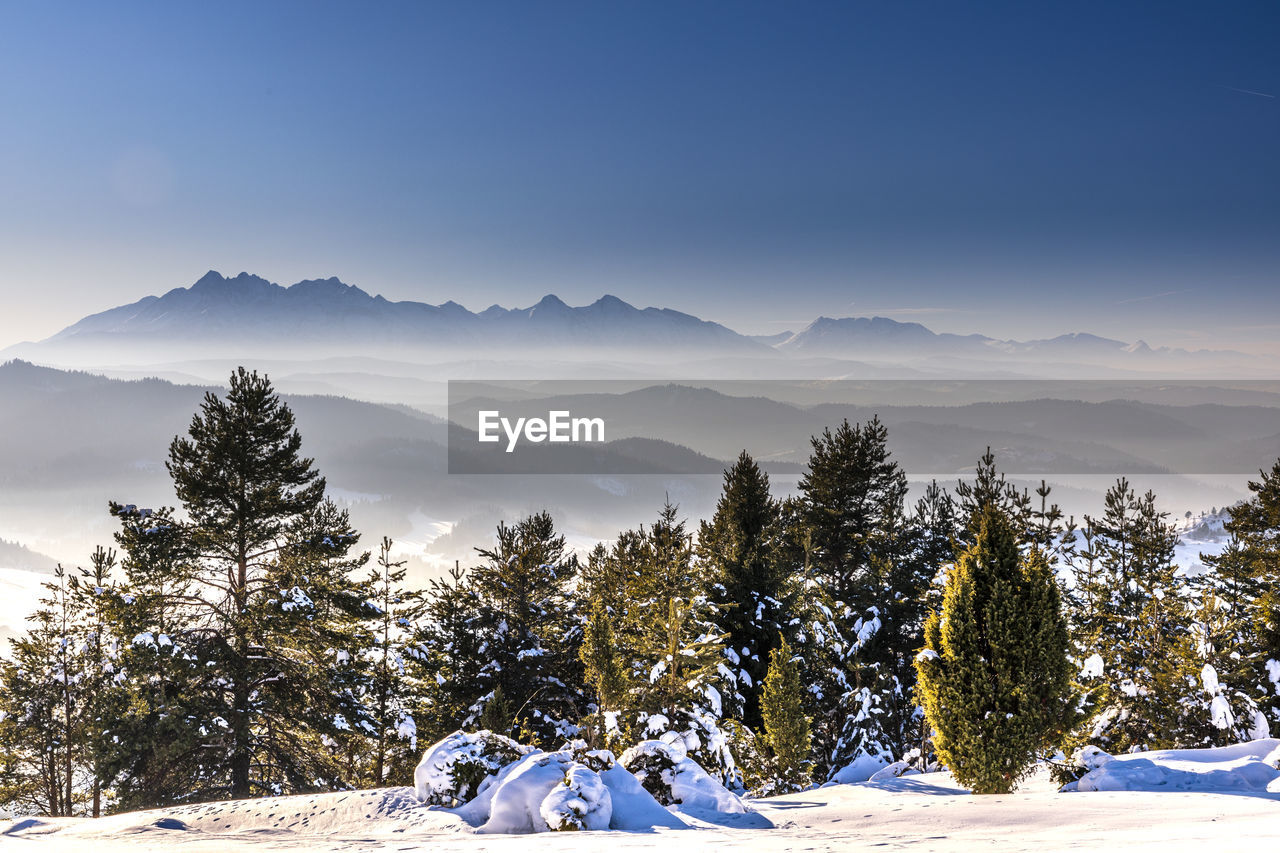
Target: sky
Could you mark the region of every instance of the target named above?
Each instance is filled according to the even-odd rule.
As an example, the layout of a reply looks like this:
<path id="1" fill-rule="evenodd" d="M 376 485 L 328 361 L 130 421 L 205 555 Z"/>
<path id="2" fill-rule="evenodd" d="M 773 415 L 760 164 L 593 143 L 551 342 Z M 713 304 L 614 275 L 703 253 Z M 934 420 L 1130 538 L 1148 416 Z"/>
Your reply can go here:
<path id="1" fill-rule="evenodd" d="M 817 316 L 889 316 L 943 330 L 1030 340 L 1078 330 L 1155 344 L 1280 352 L 1280 3 L 708 2 L 381 2 L 51 3 L 0 2 L 0 345 L 47 336 L 87 314 L 192 283 L 208 270 L 255 273 L 282 284 L 333 275 L 391 299 L 528 307 L 549 291 L 576 305 L 610 292 L 636 304 L 677 308 L 752 334 L 800 328 Z"/>

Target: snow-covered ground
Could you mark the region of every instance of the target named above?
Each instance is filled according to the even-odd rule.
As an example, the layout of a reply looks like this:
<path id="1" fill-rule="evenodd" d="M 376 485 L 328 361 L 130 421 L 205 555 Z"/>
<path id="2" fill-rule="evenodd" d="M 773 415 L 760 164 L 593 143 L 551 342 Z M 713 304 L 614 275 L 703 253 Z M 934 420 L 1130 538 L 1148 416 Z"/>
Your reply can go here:
<path id="1" fill-rule="evenodd" d="M 1219 751 L 1188 751 L 1117 757 L 1099 766 L 1112 768 L 1112 778 L 1129 780 L 1117 786 L 1144 789 L 1058 794 L 1045 772 L 1038 774 L 1014 795 L 972 797 L 943 772 L 829 787 L 750 803 L 755 813 L 707 818 L 676 813 L 690 828 L 621 832 L 570 832 L 507 836 L 480 834 L 455 812 L 422 807 L 410 788 L 225 802 L 126 814 L 100 819 L 27 819 L 0 826 L 0 848 L 78 852 L 303 850 L 312 851 L 595 851 L 599 850 L 720 851 L 843 851 L 880 849 L 1040 851 L 1073 850 L 1267 850 L 1280 836 L 1280 774 L 1258 755 L 1274 756 L 1279 740 Z M 1150 768 L 1156 764 L 1181 775 L 1179 785 L 1168 785 Z M 1221 774 L 1237 777 L 1244 766 L 1253 783 L 1247 791 Z M 1214 790 L 1226 782 L 1232 793 Z"/>

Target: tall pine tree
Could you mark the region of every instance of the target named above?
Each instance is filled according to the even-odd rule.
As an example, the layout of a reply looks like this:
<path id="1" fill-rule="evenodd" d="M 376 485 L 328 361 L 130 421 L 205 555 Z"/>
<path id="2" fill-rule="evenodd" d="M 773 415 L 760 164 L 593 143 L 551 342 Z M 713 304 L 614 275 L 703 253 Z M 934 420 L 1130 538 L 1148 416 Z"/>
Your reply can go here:
<path id="1" fill-rule="evenodd" d="M 196 739 L 178 797 L 188 799 L 314 790 L 350 784 L 340 755 L 325 748 L 372 726 L 361 700 L 359 653 L 370 640 L 367 587 L 352 574 L 368 557 L 353 551 L 358 539 L 345 513 L 324 498 L 325 481 L 300 453 L 301 441 L 292 413 L 265 378 L 241 368 L 232 374 L 226 398 L 207 393 L 185 436 L 173 439 L 166 464 L 184 513 L 152 512 L 113 503 L 112 511 L 121 521 L 120 543 L 137 575 L 148 580 L 142 592 L 153 613 L 170 621 L 169 633 L 153 623 L 140 633 L 163 659 L 166 646 L 180 646 L 182 655 L 217 676 L 188 672 L 179 692 L 193 730 L 179 740 Z M 150 538 L 174 539 L 182 557 L 149 546 Z M 159 566 L 139 565 L 154 555 L 162 559 Z"/>
<path id="2" fill-rule="evenodd" d="M 696 553 L 712 584 L 712 601 L 718 610 L 717 625 L 726 636 L 725 652 L 730 668 L 736 673 L 738 711 L 744 724 L 758 732 L 762 723 L 760 696 L 772 651 L 782 627 L 785 591 L 789 568 L 777 558 L 776 545 L 781 519 L 778 503 L 770 496 L 769 478 L 744 450 L 734 465 L 724 472 L 724 485 L 712 519 L 701 523 Z"/>

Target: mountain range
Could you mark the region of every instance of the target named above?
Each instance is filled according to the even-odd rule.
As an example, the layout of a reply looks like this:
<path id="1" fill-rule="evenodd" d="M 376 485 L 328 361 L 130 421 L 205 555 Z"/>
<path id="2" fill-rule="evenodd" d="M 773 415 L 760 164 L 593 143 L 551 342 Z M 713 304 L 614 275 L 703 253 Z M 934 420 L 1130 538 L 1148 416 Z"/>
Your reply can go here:
<path id="1" fill-rule="evenodd" d="M 301 281 L 286 288 L 245 272 L 229 279 L 211 270 L 189 287 L 176 289 L 86 317 L 46 340 L 51 346 L 72 343 L 221 341 L 239 343 L 261 341 L 264 336 L 297 343 L 392 342 L 426 347 L 468 345 L 476 347 L 543 346 L 675 347 L 718 350 L 764 350 L 765 346 L 718 324 L 666 308 L 637 308 L 609 294 L 588 306 L 571 307 L 552 294 L 527 309 L 509 309 L 495 304 L 477 314 L 452 301 L 437 305 L 408 301 L 393 302 L 333 278 Z"/>
<path id="2" fill-rule="evenodd" d="M 1158 348 L 1081 333 L 1028 341 L 1002 340 L 979 334 L 937 333 L 920 324 L 881 317 L 818 318 L 800 331 L 764 336 L 743 335 L 723 325 L 668 308 L 639 308 L 608 294 L 588 305 L 574 307 L 549 294 L 529 308 L 489 307 L 476 313 L 451 300 L 438 305 L 409 301 L 391 301 L 334 278 L 301 281 L 286 288 L 245 272 L 229 278 L 211 270 L 191 285 L 88 316 L 42 341 L 11 346 L 0 355 L 74 366 L 157 363 L 232 355 L 317 357 L 424 353 L 456 360 L 539 357 L 587 363 L 604 358 L 631 365 L 725 359 L 723 373 L 761 376 L 782 370 L 809 377 L 874 376 L 887 365 L 933 374 L 978 375 L 1073 375 L 1073 365 L 1111 374 L 1206 374 L 1271 377 L 1280 374 L 1280 363 L 1273 359 L 1236 352 Z"/>

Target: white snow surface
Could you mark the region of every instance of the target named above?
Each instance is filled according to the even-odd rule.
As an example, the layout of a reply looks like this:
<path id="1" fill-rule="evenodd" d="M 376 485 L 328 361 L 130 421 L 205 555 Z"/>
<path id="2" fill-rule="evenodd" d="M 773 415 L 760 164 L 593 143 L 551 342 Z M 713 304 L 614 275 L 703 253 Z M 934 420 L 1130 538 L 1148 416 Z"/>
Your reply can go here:
<path id="1" fill-rule="evenodd" d="M 1089 771 L 1078 780 L 1063 787 L 1064 791 L 1095 792 L 1156 792 L 1169 791 L 1214 793 L 1229 792 L 1271 794 L 1280 802 L 1280 739 L 1266 738 L 1219 748 L 1152 751 L 1113 756 L 1091 746 L 1077 754 L 1077 759 Z"/>
<path id="2" fill-rule="evenodd" d="M 635 851 L 722 853 L 778 851 L 864 851 L 905 848 L 932 851 L 1143 850 L 1147 851 L 1264 850 L 1272 848 L 1280 821 L 1280 794 L 1242 790 L 1235 795 L 1204 791 L 1115 791 L 1081 795 L 1059 794 L 1043 771 L 1012 795 L 973 797 L 942 772 L 850 785 L 838 785 L 750 803 L 774 829 L 746 828 L 728 821 L 713 825 L 685 816 L 689 830 L 662 827 L 625 832 L 564 832 L 515 837 L 479 834 L 453 811 L 422 806 L 409 788 L 229 801 L 117 815 L 101 819 L 29 818 L 0 824 L 0 847 L 54 853 L 111 853 L 280 851 L 350 853 L 357 851 L 557 851 L 564 853 Z M 617 766 L 601 776 L 619 772 L 635 780 Z"/>

